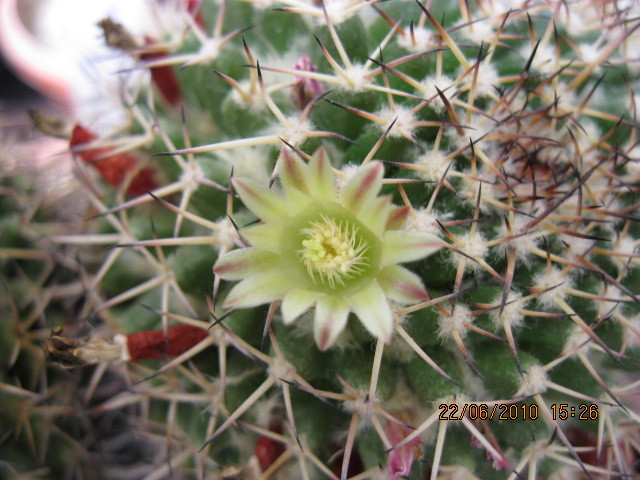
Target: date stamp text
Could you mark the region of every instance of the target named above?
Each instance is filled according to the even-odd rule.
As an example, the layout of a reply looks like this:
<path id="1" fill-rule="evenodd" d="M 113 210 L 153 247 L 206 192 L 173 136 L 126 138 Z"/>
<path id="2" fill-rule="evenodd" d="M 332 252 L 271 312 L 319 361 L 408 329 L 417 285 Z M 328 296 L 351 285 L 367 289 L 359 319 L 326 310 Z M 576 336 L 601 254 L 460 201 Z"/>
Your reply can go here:
<path id="1" fill-rule="evenodd" d="M 461 420 L 465 418 L 472 420 L 537 420 L 540 414 L 538 405 L 534 403 L 530 404 L 501 404 L 475 403 L 449 404 L 443 403 L 438 406 L 440 420 Z M 549 406 L 552 420 L 561 420 L 575 419 L 580 420 L 597 420 L 599 416 L 598 404 L 584 404 L 574 405 L 557 403 Z"/>

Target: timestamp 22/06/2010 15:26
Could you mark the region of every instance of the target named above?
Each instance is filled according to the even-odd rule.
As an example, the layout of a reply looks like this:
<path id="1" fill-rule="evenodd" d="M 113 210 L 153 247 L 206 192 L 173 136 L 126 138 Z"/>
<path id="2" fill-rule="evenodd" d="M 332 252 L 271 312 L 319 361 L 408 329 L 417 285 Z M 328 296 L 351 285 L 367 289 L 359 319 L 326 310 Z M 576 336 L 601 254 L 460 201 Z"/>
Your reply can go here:
<path id="1" fill-rule="evenodd" d="M 471 420 L 490 420 L 494 419 L 503 420 L 536 420 L 539 416 L 539 408 L 537 404 L 515 404 L 497 403 L 493 404 L 483 403 L 468 403 L 460 404 L 452 403 L 448 404 L 444 403 L 438 406 L 440 420 L 460 420 L 466 417 Z M 573 405 L 561 403 L 554 403 L 549 406 L 553 420 L 566 420 L 570 419 L 585 420 L 597 420 L 599 416 L 598 404 L 585 404 Z"/>

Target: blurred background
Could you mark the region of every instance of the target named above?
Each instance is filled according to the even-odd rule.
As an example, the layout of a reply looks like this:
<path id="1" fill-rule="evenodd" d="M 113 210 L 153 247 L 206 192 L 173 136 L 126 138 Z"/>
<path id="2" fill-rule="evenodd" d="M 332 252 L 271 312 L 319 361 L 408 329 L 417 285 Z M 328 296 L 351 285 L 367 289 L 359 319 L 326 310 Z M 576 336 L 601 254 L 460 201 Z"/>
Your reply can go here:
<path id="1" fill-rule="evenodd" d="M 55 202 L 72 191 L 71 159 L 68 153 L 68 140 L 44 134 L 34 126 L 33 114 L 58 117 L 69 126 L 81 122 L 95 131 L 102 133 L 115 131 L 128 120 L 122 107 L 119 93 L 123 84 L 145 73 L 131 69 L 134 65 L 132 58 L 106 46 L 101 28 L 97 24 L 100 20 L 109 17 L 123 24 L 132 34 L 156 33 L 158 23 L 151 7 L 156 3 L 171 4 L 173 0 L 90 0 L 0 0 L 0 173 L 7 174 L 37 173 L 39 187 L 51 193 L 51 201 Z"/>

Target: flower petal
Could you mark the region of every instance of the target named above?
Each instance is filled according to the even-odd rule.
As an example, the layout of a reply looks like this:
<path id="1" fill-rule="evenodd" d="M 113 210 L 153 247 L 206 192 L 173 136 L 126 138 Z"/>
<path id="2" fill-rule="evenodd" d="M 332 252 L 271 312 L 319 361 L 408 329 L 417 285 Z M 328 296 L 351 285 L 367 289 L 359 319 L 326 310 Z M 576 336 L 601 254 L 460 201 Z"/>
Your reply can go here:
<path id="1" fill-rule="evenodd" d="M 306 179 L 308 177 L 306 165 L 296 156 L 290 151 L 288 147 L 284 147 L 282 151 L 282 155 L 280 159 L 280 163 L 281 169 L 280 174 L 281 182 L 287 198 L 294 194 L 293 189 L 306 194 L 310 194 Z"/>
<path id="2" fill-rule="evenodd" d="M 349 295 L 347 301 L 362 323 L 375 337 L 388 341 L 391 336 L 393 325 L 393 318 L 391 310 L 385 295 L 382 289 L 376 281 L 372 281 L 369 285 L 353 294 Z"/>
<path id="3" fill-rule="evenodd" d="M 319 148 L 314 154 L 310 160 L 308 166 L 308 170 L 309 176 L 307 180 L 311 195 L 318 198 L 333 202 L 337 201 L 334 179 L 331 164 L 327 154 L 324 148 Z"/>
<path id="4" fill-rule="evenodd" d="M 280 181 L 284 191 L 287 203 L 289 207 L 289 215 L 294 215 L 299 212 L 306 209 L 313 199 L 310 195 L 307 180 L 309 176 L 306 165 L 301 160 L 296 157 L 285 147 L 279 159 Z"/>
<path id="5" fill-rule="evenodd" d="M 349 304 L 341 297 L 329 295 L 325 295 L 318 300 L 315 313 L 314 326 L 314 338 L 319 349 L 323 351 L 329 348 L 335 341 L 338 336 L 344 329 L 346 325 L 349 311 Z"/>
<path id="6" fill-rule="evenodd" d="M 300 289 L 293 289 L 285 294 L 281 307 L 284 323 L 288 325 L 304 312 L 311 307 L 322 294 L 318 292 Z"/>
<path id="7" fill-rule="evenodd" d="M 282 234 L 282 229 L 281 225 L 274 223 L 263 223 L 244 228 L 240 232 L 241 236 L 253 246 L 262 250 L 266 250 L 271 252 L 278 253 L 281 251 Z"/>
<path id="8" fill-rule="evenodd" d="M 379 192 L 382 185 L 382 180 L 384 169 L 380 162 L 373 161 L 363 167 L 359 168 L 357 173 L 351 178 L 345 186 L 341 194 L 342 204 L 356 215 L 363 207 L 370 205 L 369 204 Z"/>
<path id="9" fill-rule="evenodd" d="M 403 228 L 406 222 L 410 209 L 406 206 L 402 207 L 395 207 L 392 211 L 387 224 L 386 229 L 389 230 L 398 230 Z"/>
<path id="10" fill-rule="evenodd" d="M 233 186 L 245 205 L 249 209 L 262 220 L 271 221 L 287 218 L 290 207 L 287 207 L 287 203 L 284 198 L 276 194 L 269 189 L 252 180 L 244 178 L 234 178 L 232 181 Z"/>
<path id="11" fill-rule="evenodd" d="M 252 276 L 242 281 L 232 288 L 227 297 L 223 306 L 226 308 L 248 308 L 278 300 L 283 298 L 288 291 L 295 287 L 296 282 L 295 277 L 292 272 L 285 269 L 278 269 L 275 271 L 270 271 Z"/>
<path id="12" fill-rule="evenodd" d="M 383 248 L 380 266 L 382 268 L 394 264 L 418 260 L 433 253 L 442 247 L 444 242 L 436 236 L 432 234 L 421 232 L 393 230 L 384 233 L 382 242 Z"/>
<path id="13" fill-rule="evenodd" d="M 398 265 L 393 265 L 383 269 L 377 279 L 385 294 L 391 299 L 400 303 L 414 303 L 426 300 L 430 297 L 425 289 L 419 276 L 412 272 Z"/>
<path id="14" fill-rule="evenodd" d="M 253 248 L 244 248 L 230 251 L 218 259 L 214 266 L 214 272 L 222 278 L 226 280 L 237 280 L 242 279 L 248 276 L 254 275 L 279 266 L 280 262 L 280 256 L 270 252 Z"/>
<path id="15" fill-rule="evenodd" d="M 383 196 L 374 198 L 367 207 L 360 212 L 358 218 L 376 237 L 380 238 L 385 230 L 389 216 L 393 208 L 391 204 L 391 195 L 385 195 Z"/>

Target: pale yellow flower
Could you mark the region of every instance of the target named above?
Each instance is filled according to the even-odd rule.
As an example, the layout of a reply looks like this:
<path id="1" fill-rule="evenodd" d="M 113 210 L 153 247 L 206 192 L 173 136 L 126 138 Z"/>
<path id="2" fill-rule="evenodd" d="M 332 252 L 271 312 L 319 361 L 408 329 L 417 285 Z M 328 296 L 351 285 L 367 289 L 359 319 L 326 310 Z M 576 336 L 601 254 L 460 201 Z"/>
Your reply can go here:
<path id="1" fill-rule="evenodd" d="M 375 160 L 361 167 L 338 193 L 330 163 L 325 151 L 320 149 L 307 164 L 286 150 L 282 153 L 280 177 L 285 196 L 279 195 L 252 180 L 235 178 L 233 186 L 245 205 L 261 219 L 260 223 L 242 230 L 241 235 L 253 246 L 228 252 L 215 263 L 214 272 L 224 280 L 242 280 L 229 293 L 224 304 L 225 308 L 245 308 L 280 300 L 283 320 L 287 325 L 315 305 L 314 333 L 316 344 L 322 350 L 329 348 L 346 326 L 349 311 L 354 312 L 365 327 L 376 337 L 387 341 L 393 333 L 393 317 L 389 300 L 401 303 L 413 303 L 425 300 L 428 296 L 418 275 L 396 264 L 420 259 L 440 248 L 443 242 L 432 234 L 402 230 L 408 211 L 407 207 L 394 207 L 389 196 L 379 196 L 383 175 L 383 165 Z"/>

